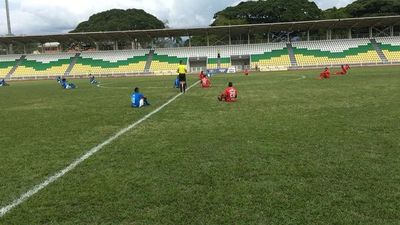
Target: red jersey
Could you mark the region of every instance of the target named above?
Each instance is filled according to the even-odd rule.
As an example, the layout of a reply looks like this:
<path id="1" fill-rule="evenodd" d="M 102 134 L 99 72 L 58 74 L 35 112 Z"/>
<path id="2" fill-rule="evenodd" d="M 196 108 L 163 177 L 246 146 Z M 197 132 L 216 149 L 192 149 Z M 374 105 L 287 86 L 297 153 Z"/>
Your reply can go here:
<path id="1" fill-rule="evenodd" d="M 320 75 L 320 78 L 323 79 L 329 79 L 330 77 L 330 70 L 329 69 L 325 69 Z"/>
<path id="2" fill-rule="evenodd" d="M 205 77 L 207 76 L 202 72 L 199 74 L 199 79 L 201 80 Z"/>
<path id="3" fill-rule="evenodd" d="M 204 88 L 210 88 L 211 87 L 211 83 L 209 79 L 207 77 L 203 77 L 201 80 L 201 86 Z"/>
<path id="4" fill-rule="evenodd" d="M 233 102 L 237 101 L 237 97 L 238 93 L 237 89 L 233 87 L 229 87 L 224 91 L 225 97 L 225 101 L 228 102 Z"/>

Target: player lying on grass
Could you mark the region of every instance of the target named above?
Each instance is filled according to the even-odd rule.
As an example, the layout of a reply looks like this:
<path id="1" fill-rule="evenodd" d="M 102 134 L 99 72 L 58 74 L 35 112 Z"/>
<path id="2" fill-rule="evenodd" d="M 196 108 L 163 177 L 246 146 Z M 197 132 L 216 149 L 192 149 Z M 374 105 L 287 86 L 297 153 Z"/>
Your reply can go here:
<path id="1" fill-rule="evenodd" d="M 131 106 L 134 108 L 140 108 L 144 106 L 148 106 L 150 105 L 146 98 L 143 94 L 139 92 L 139 88 L 135 88 L 135 89 L 131 96 Z"/>
<path id="2" fill-rule="evenodd" d="M 207 76 L 204 76 L 201 80 L 201 87 L 204 88 L 210 88 L 211 86 L 211 82 Z"/>
<path id="3" fill-rule="evenodd" d="M 238 93 L 237 89 L 234 87 L 232 82 L 229 82 L 228 86 L 223 93 L 222 92 L 220 96 L 218 96 L 218 100 L 220 101 L 231 102 L 235 102 L 237 101 Z"/>
<path id="4" fill-rule="evenodd" d="M 324 71 L 320 74 L 320 78 L 319 79 L 321 80 L 326 79 L 330 79 L 330 74 L 331 74 L 329 69 L 327 66 Z"/>
<path id="5" fill-rule="evenodd" d="M 61 87 L 64 89 L 75 89 L 76 87 L 76 85 L 72 83 L 68 83 L 66 79 L 64 77 L 61 81 Z"/>
<path id="6" fill-rule="evenodd" d="M 347 63 L 346 65 L 342 65 L 341 67 L 342 71 L 336 72 L 336 75 L 346 75 L 350 69 L 350 67 Z"/>
<path id="7" fill-rule="evenodd" d="M 62 79 L 59 75 L 56 79 L 57 83 L 61 85 Z"/>
<path id="8" fill-rule="evenodd" d="M 0 82 L 0 87 L 7 86 L 9 86 L 8 82 L 7 84 L 5 80 L 6 79 L 1 79 Z"/>
<path id="9" fill-rule="evenodd" d="M 90 84 L 95 85 L 99 84 L 98 83 L 98 82 L 92 74 L 89 78 L 89 80 Z"/>

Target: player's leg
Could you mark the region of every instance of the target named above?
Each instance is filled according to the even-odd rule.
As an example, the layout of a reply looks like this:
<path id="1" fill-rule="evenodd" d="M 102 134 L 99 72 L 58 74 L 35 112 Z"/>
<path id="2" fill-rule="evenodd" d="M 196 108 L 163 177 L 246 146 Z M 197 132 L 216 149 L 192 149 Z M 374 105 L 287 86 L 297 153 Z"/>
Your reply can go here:
<path id="1" fill-rule="evenodd" d="M 223 93 L 219 95 L 218 98 L 219 101 L 223 101 L 227 98 L 226 97 L 225 93 Z"/>
<path id="2" fill-rule="evenodd" d="M 145 103 L 144 104 L 144 99 L 140 99 L 139 104 L 139 108 L 143 107 Z"/>

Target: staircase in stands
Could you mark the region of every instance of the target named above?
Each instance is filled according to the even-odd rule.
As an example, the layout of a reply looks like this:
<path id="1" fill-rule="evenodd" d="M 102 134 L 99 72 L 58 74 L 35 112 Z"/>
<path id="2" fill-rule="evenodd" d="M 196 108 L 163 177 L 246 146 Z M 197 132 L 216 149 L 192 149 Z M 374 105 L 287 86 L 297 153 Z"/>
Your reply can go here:
<path id="1" fill-rule="evenodd" d="M 14 66 L 6 76 L 5 78 L 8 79 L 10 79 L 12 75 L 17 69 L 21 64 L 21 63 L 26 57 L 27 56 L 23 55 L 20 57 L 21 58 L 17 60 Z"/>

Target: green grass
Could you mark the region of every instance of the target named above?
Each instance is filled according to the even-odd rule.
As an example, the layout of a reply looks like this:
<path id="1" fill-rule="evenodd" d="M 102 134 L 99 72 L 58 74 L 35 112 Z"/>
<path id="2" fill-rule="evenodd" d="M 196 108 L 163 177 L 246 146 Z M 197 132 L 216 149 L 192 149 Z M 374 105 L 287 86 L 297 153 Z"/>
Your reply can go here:
<path id="1" fill-rule="evenodd" d="M 124 224 L 372 224 L 400 224 L 400 68 L 396 67 L 352 68 L 351 76 L 337 77 L 323 81 L 315 80 L 320 71 L 300 71 L 251 74 L 248 78 L 242 75 L 221 75 L 212 79 L 213 89 L 205 90 L 196 87 L 155 115 L 105 148 L 71 172 L 1 218 L 0 224 Z M 152 111 L 178 93 L 172 88 L 174 76 L 103 80 L 107 89 L 91 87 L 86 80 L 74 80 L 79 89 L 71 91 L 61 90 L 54 81 L 11 83 L 10 87 L 0 89 L 1 108 L 0 151 L 0 205 L 4 206 L 108 137 Z M 152 106 L 138 110 L 130 108 L 129 94 L 136 85 L 150 98 Z M 216 97 L 224 88 L 232 80 L 239 90 L 239 102 L 231 104 L 217 102 Z M 191 76 L 190 83 L 197 79 Z"/>

